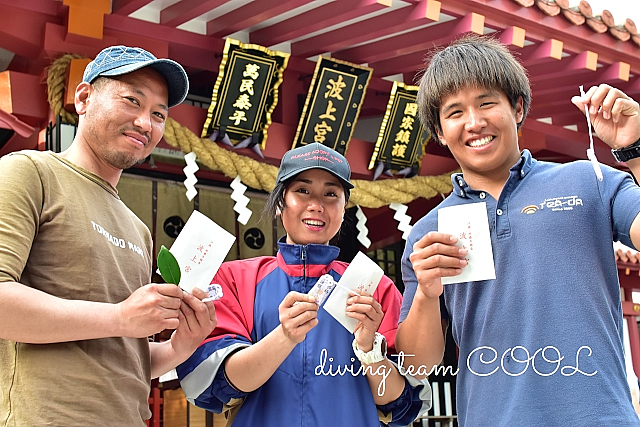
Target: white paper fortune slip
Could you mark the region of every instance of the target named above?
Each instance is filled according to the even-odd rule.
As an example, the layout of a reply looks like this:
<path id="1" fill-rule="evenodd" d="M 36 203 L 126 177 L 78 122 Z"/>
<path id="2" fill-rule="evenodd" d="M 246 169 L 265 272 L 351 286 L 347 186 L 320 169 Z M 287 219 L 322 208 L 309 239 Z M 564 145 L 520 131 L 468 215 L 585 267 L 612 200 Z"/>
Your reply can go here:
<path id="1" fill-rule="evenodd" d="M 481 202 L 442 208 L 438 210 L 438 231 L 456 236 L 458 239 L 457 246 L 467 248 L 468 265 L 463 268 L 461 275 L 449 277 L 442 277 L 442 284 L 448 284 L 496 279 L 487 212 L 485 202 Z"/>
<path id="2" fill-rule="evenodd" d="M 349 289 L 356 293 L 367 292 L 372 295 L 377 287 L 384 273 L 382 269 L 372 260 L 363 253 L 359 251 L 347 268 L 329 297 L 325 302 L 323 308 L 330 314 L 350 332 L 354 333 L 355 329 L 359 322 L 357 320 L 346 315 L 346 301 L 351 295 Z"/>
<path id="3" fill-rule="evenodd" d="M 181 271 L 180 287 L 190 293 L 194 287 L 207 291 L 212 279 L 234 243 L 235 237 L 199 211 L 193 211 L 189 219 L 172 245 L 170 251 L 178 261 Z"/>

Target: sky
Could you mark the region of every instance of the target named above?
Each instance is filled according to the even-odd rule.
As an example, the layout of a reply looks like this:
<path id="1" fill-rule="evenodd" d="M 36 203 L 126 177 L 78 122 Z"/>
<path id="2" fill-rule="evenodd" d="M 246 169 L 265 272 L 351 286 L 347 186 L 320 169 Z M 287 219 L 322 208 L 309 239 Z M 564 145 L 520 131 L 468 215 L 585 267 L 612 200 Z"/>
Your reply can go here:
<path id="1" fill-rule="evenodd" d="M 631 18 L 640 30 L 640 0 L 587 0 L 591 6 L 594 14 L 598 15 L 605 9 L 612 13 L 615 20 L 616 24 L 622 24 L 626 18 Z M 579 4 L 579 0 L 570 0 L 570 6 L 575 6 Z"/>

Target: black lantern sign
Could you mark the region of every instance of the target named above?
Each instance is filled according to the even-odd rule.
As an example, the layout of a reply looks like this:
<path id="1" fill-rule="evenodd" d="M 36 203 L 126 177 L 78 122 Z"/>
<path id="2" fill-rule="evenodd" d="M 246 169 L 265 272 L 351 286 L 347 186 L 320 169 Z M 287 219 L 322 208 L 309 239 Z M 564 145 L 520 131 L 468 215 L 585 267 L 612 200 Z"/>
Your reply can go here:
<path id="1" fill-rule="evenodd" d="M 389 175 L 395 174 L 406 176 L 416 174 L 420 166 L 420 160 L 424 154 L 426 145 L 430 138 L 429 132 L 423 127 L 418 117 L 418 106 L 416 102 L 418 87 L 406 85 L 399 82 L 394 82 L 387 108 L 384 116 L 374 150 L 368 169 L 376 168 L 374 179 L 384 172 Z"/>
<path id="2" fill-rule="evenodd" d="M 311 143 L 318 142 L 330 147 L 344 155 L 356 123 L 372 72 L 371 68 L 359 66 L 343 61 L 330 58 L 320 57 L 317 63 L 294 140 L 293 148 Z"/>
<path id="3" fill-rule="evenodd" d="M 259 152 L 266 147 L 267 130 L 271 122 L 271 115 L 278 102 L 278 88 L 283 79 L 283 74 L 288 62 L 289 54 L 270 50 L 256 44 L 245 44 L 227 37 L 219 72 L 213 91 L 211 102 L 201 136 L 217 141 L 222 141 L 236 148 L 250 147 Z"/>

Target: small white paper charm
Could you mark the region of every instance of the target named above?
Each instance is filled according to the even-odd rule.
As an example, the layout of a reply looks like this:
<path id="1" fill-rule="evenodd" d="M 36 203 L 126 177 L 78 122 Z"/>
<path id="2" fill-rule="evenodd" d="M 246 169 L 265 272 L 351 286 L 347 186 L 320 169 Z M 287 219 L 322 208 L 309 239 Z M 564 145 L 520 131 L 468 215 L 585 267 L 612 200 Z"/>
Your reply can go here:
<path id="1" fill-rule="evenodd" d="M 442 284 L 448 284 L 496 279 L 495 270 L 488 219 L 485 202 L 480 202 L 442 208 L 438 210 L 438 231 L 456 236 L 458 239 L 457 246 L 467 248 L 467 255 L 468 265 L 463 268 L 461 275 L 449 277 L 442 277 Z"/>
<path id="2" fill-rule="evenodd" d="M 362 210 L 358 204 L 356 213 L 356 217 L 358 221 L 356 225 L 356 228 L 359 232 L 357 236 L 358 241 L 366 248 L 370 248 L 371 242 L 368 236 L 368 229 L 366 225 L 367 218 Z"/>
<path id="3" fill-rule="evenodd" d="M 244 193 L 247 188 L 241 181 L 239 174 L 231 183 L 230 185 L 233 191 L 230 197 L 236 202 L 233 208 L 238 214 L 238 220 L 241 224 L 246 225 L 252 214 L 251 210 L 247 208 L 247 206 L 250 200 Z"/>
<path id="4" fill-rule="evenodd" d="M 394 219 L 399 222 L 397 229 L 403 232 L 402 237 L 405 241 L 407 239 L 412 227 L 410 224 L 411 217 L 406 214 L 408 206 L 400 203 L 392 203 L 388 206 L 397 212 L 394 215 Z"/>
<path id="5" fill-rule="evenodd" d="M 204 302 L 213 301 L 219 300 L 223 295 L 222 287 L 218 284 L 211 284 L 207 287 L 206 292 L 207 292 L 209 296 L 208 297 L 203 299 L 202 301 Z"/>
<path id="6" fill-rule="evenodd" d="M 172 245 L 170 251 L 178 261 L 181 269 L 180 287 L 190 293 L 194 287 L 207 291 L 212 279 L 234 243 L 235 237 L 199 211 L 193 211 L 189 219 Z"/>
<path id="7" fill-rule="evenodd" d="M 353 333 L 359 322 L 357 320 L 346 315 L 346 300 L 354 294 L 358 294 L 362 292 L 367 292 L 372 295 L 376 289 L 384 273 L 382 269 L 372 260 L 363 253 L 359 252 L 347 268 L 329 297 L 325 302 L 323 308 L 345 327 L 349 332 Z"/>
<path id="8" fill-rule="evenodd" d="M 336 285 L 336 283 L 332 276 L 328 274 L 325 274 L 320 277 L 316 283 L 308 293 L 308 295 L 314 296 L 317 304 L 319 307 L 324 302 Z"/>
<path id="9" fill-rule="evenodd" d="M 195 186 L 198 180 L 194 173 L 200 170 L 196 162 L 196 154 L 192 151 L 184 156 L 186 164 L 185 168 L 182 169 L 187 177 L 183 183 L 187 190 L 186 195 L 190 202 L 197 194 Z"/>

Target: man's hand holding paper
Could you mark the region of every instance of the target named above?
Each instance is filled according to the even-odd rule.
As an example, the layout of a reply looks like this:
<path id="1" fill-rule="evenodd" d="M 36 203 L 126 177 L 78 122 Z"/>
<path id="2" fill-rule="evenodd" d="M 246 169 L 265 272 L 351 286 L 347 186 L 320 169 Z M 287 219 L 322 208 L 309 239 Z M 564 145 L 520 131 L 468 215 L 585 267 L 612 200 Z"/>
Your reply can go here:
<path id="1" fill-rule="evenodd" d="M 231 234 L 207 217 L 198 211 L 194 211 L 171 247 L 170 251 L 177 261 L 181 275 L 179 286 L 187 292 L 192 292 L 193 288 L 197 287 L 208 292 L 211 298 L 221 289 L 210 289 L 210 282 L 227 255 L 235 240 L 235 236 Z"/>
<path id="2" fill-rule="evenodd" d="M 442 283 L 447 284 L 495 279 L 495 272 L 492 247 L 489 229 L 486 202 L 476 203 L 446 207 L 438 210 L 438 231 L 452 235 L 457 238 L 456 245 L 467 251 L 465 256 L 468 264 L 459 275 L 443 277 Z"/>
<path id="3" fill-rule="evenodd" d="M 438 298 L 442 293 L 444 284 L 457 283 L 469 281 L 485 280 L 495 278 L 495 271 L 485 203 L 475 204 L 443 208 L 438 211 L 438 231 L 429 232 L 414 244 L 413 251 L 409 258 L 411 262 L 422 293 L 428 298 Z"/>
<path id="4" fill-rule="evenodd" d="M 458 276 L 469 262 L 465 259 L 468 250 L 456 246 L 458 239 L 452 235 L 433 231 L 428 233 L 415 243 L 413 247 L 413 251 L 409 258 L 419 284 L 419 288 L 426 298 L 435 299 L 442 295 L 443 290 L 442 277 Z"/>

